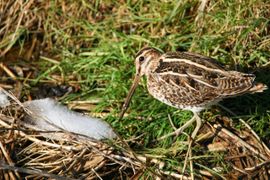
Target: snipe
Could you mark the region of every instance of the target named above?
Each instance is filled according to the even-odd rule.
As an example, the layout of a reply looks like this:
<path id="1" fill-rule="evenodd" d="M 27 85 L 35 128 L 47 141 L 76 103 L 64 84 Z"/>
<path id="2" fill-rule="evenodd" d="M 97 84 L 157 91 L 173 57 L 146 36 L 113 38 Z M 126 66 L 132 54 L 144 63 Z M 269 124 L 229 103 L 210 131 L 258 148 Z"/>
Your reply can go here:
<path id="1" fill-rule="evenodd" d="M 138 52 L 135 59 L 136 71 L 135 78 L 125 101 L 120 117 L 120 120 L 126 111 L 131 98 L 140 79 L 144 74 L 147 79 L 147 87 L 149 92 L 153 97 L 170 106 L 180 109 L 189 110 L 194 113 L 194 117 L 182 127 L 177 130 L 180 132 L 196 119 L 197 125 L 191 136 L 194 139 L 201 125 L 201 120 L 197 114 L 199 112 L 209 106 L 216 103 L 225 98 L 241 95 L 245 93 L 252 93 L 261 92 L 267 88 L 267 86 L 261 83 L 254 82 L 255 76 L 252 74 L 247 74 L 235 71 L 227 71 L 211 58 L 187 52 L 170 52 L 163 54 L 155 48 L 147 47 Z"/>

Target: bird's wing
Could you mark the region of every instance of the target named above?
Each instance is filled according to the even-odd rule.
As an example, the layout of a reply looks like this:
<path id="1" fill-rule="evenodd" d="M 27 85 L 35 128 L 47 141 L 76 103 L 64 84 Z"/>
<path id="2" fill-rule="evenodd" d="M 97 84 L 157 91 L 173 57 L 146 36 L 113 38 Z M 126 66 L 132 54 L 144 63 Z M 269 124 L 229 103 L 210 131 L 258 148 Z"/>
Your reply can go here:
<path id="1" fill-rule="evenodd" d="M 246 91 L 253 86 L 254 76 L 250 74 L 246 74 L 234 71 L 227 71 L 219 64 L 214 60 L 208 57 L 203 56 L 195 54 L 187 53 L 181 53 L 178 52 L 174 53 L 167 53 L 162 56 L 159 61 L 159 64 L 154 71 L 159 80 L 165 82 L 165 85 L 185 92 L 191 94 L 195 94 L 195 99 L 205 101 L 210 101 L 218 98 L 222 98 L 228 96 L 232 96 L 240 94 Z"/>

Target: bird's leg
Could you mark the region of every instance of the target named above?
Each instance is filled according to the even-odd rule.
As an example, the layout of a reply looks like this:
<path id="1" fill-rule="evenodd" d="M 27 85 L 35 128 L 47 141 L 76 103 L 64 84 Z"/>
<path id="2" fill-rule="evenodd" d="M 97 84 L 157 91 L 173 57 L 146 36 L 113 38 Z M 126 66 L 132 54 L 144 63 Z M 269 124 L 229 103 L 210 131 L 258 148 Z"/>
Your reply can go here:
<path id="1" fill-rule="evenodd" d="M 196 116 L 194 112 L 194 116 L 182 126 L 174 131 L 174 132 L 167 134 L 159 138 L 158 140 L 162 140 L 171 136 L 175 136 L 173 135 L 178 136 L 180 134 L 195 121 L 197 121 L 197 117 L 199 118 L 197 114 L 196 113 Z M 194 131 L 196 130 L 197 126 L 196 127 Z M 198 132 L 196 132 L 195 137 L 197 133 Z M 200 128 L 199 126 L 198 128 Z"/>
<path id="2" fill-rule="evenodd" d="M 194 112 L 194 116 L 193 116 L 196 120 L 196 126 L 194 130 L 195 131 L 193 131 L 191 136 L 192 140 L 194 140 L 202 124 L 202 120 L 201 119 L 196 112 Z"/>

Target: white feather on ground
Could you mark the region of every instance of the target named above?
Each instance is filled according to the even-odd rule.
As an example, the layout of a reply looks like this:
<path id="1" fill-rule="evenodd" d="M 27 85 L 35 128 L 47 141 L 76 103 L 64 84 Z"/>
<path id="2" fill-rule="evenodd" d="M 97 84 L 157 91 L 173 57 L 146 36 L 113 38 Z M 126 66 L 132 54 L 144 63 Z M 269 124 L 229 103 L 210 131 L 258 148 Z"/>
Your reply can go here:
<path id="1" fill-rule="evenodd" d="M 116 135 L 111 127 L 107 123 L 100 119 L 87 116 L 81 114 L 70 110 L 64 106 L 59 104 L 55 100 L 48 98 L 43 99 L 30 101 L 23 103 L 24 107 L 31 111 L 30 118 L 25 119 L 27 120 L 21 123 L 25 124 L 23 125 L 34 127 L 37 129 L 48 131 L 65 131 L 74 133 L 89 137 L 97 140 L 104 139 L 112 139 L 116 137 Z"/>
<path id="2" fill-rule="evenodd" d="M 3 108 L 10 105 L 10 100 L 9 102 L 8 97 L 4 92 L 4 91 L 0 89 L 0 107 Z"/>

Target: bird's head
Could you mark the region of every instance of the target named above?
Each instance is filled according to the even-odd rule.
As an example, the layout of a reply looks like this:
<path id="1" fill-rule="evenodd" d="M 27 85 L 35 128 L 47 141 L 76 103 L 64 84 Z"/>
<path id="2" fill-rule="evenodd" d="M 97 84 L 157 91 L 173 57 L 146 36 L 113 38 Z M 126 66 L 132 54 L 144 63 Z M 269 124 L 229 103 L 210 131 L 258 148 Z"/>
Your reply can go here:
<path id="1" fill-rule="evenodd" d="M 136 72 L 135 77 L 133 81 L 133 83 L 130 89 L 123 105 L 121 115 L 120 113 L 120 118 L 121 120 L 124 114 L 127 109 L 130 102 L 131 98 L 134 93 L 136 88 L 139 83 L 140 79 L 140 77 L 144 75 L 148 75 L 148 73 L 150 73 L 150 63 L 156 60 L 161 56 L 161 52 L 154 48 L 148 47 L 141 49 L 136 55 L 135 60 Z"/>
<path id="2" fill-rule="evenodd" d="M 150 47 L 148 47 L 141 49 L 136 55 L 135 60 L 136 72 L 136 76 L 140 76 L 147 75 L 150 71 L 150 66 L 151 62 L 152 62 L 156 60 L 161 56 L 161 52 L 154 48 Z"/>

